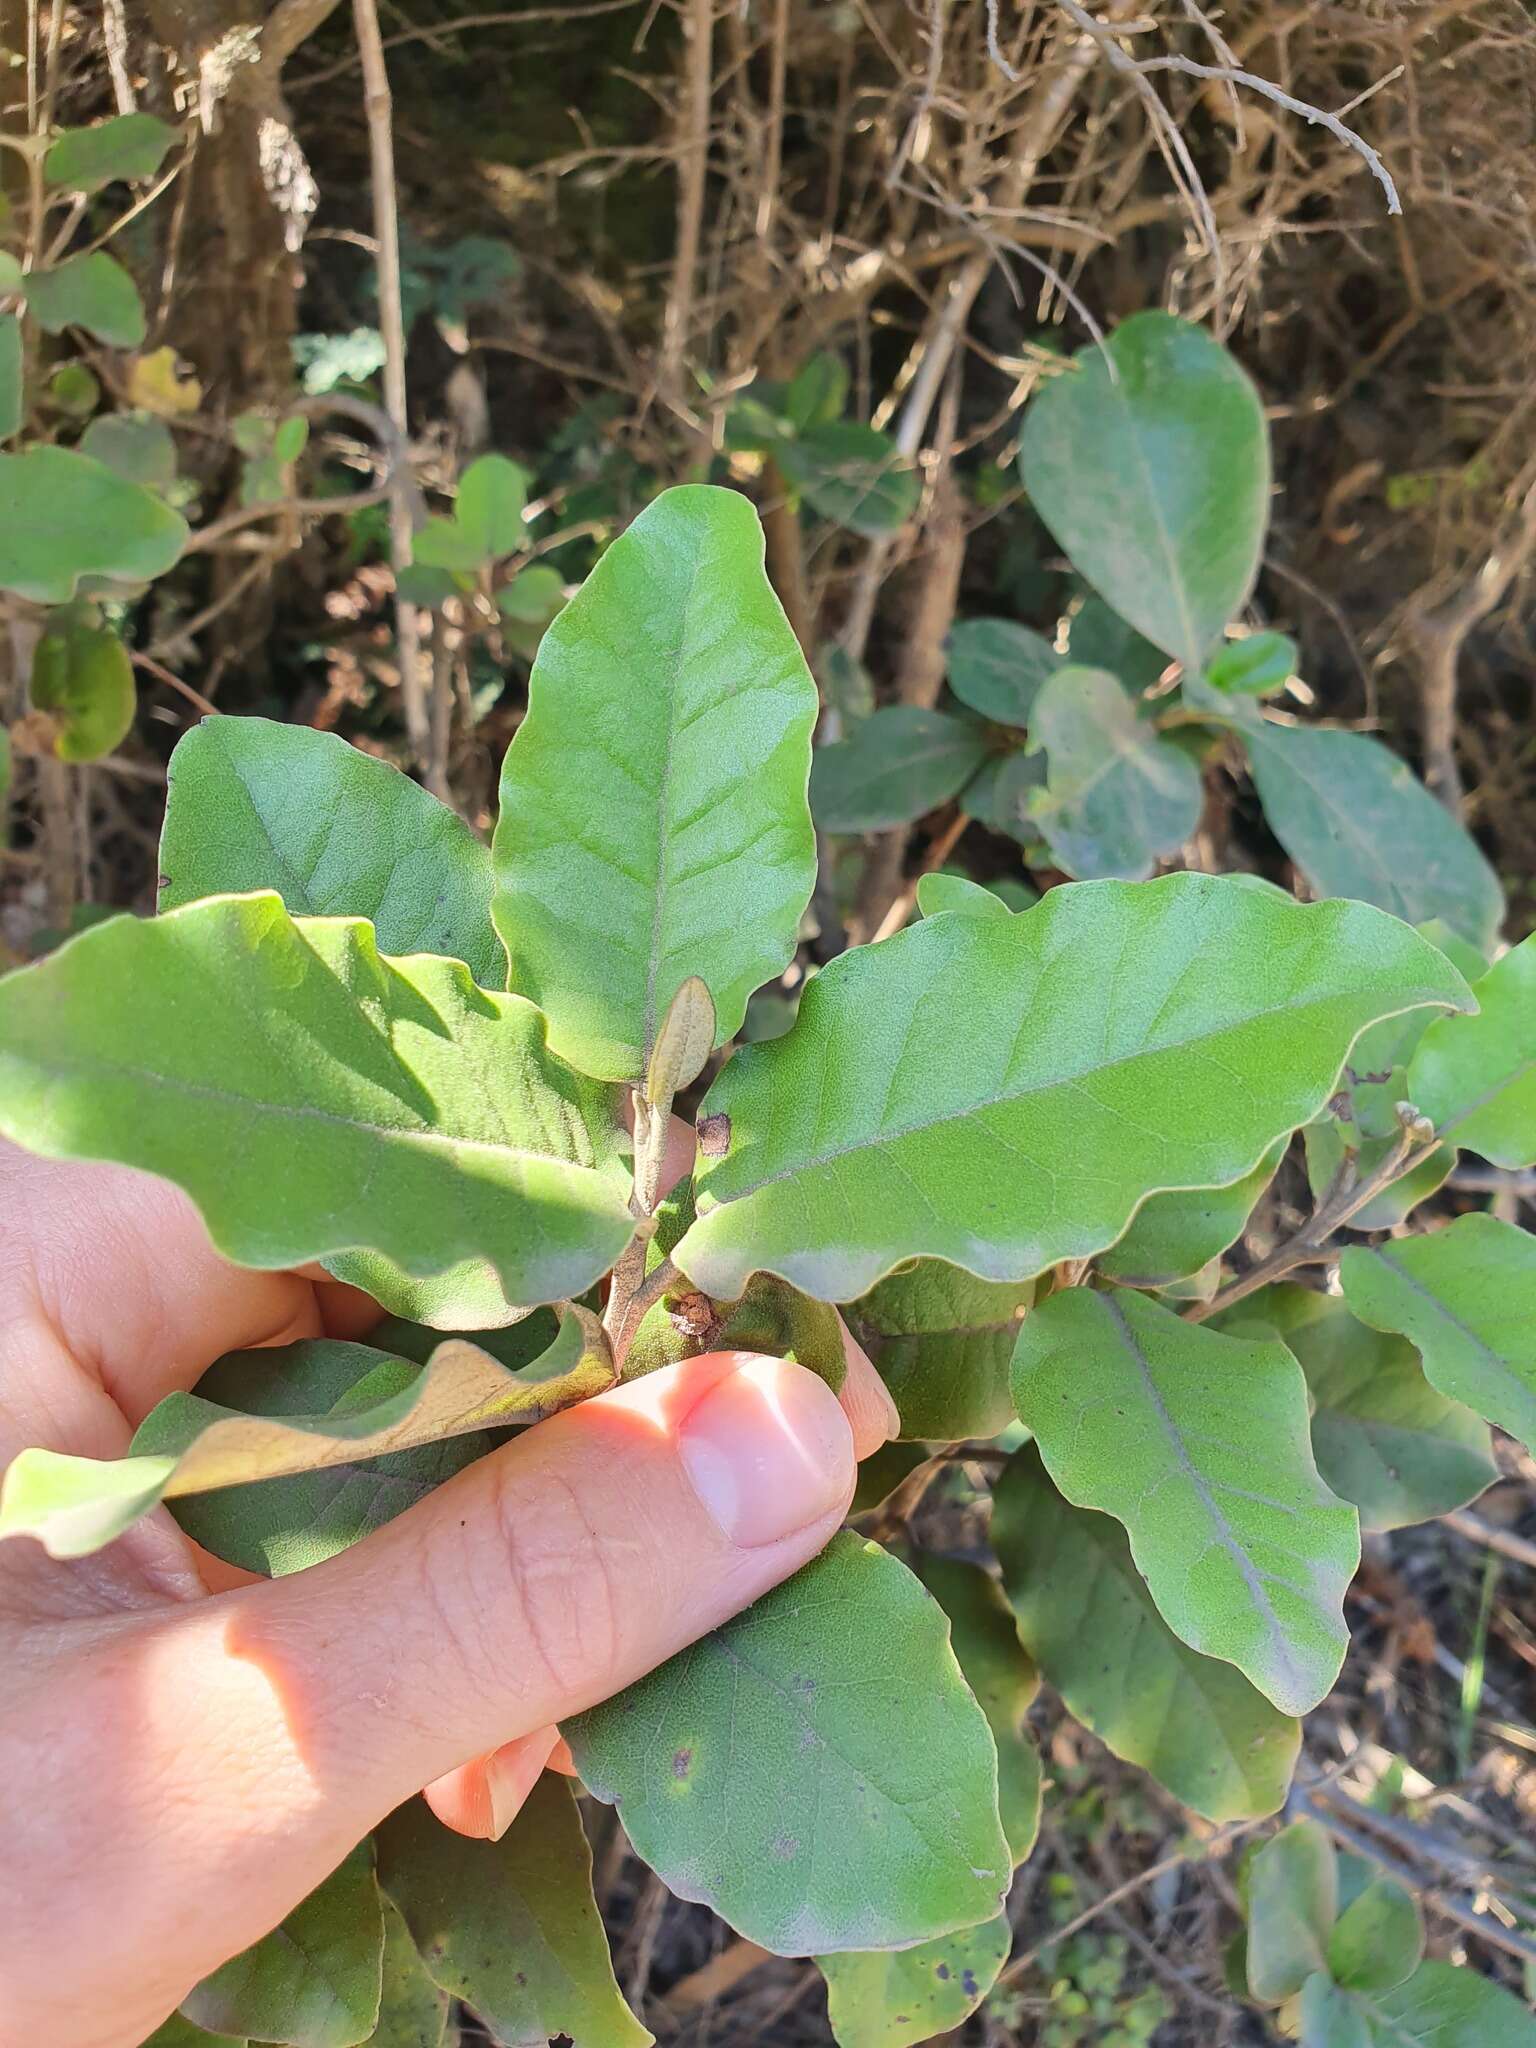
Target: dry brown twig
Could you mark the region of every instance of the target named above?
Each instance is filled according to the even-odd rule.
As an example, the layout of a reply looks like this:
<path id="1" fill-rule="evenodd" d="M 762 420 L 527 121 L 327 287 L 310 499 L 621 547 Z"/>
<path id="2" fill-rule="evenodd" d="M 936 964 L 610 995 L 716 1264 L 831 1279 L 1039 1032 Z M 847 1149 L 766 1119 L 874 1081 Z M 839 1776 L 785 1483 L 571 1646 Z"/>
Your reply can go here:
<path id="1" fill-rule="evenodd" d="M 380 326 L 385 349 L 384 390 L 386 414 L 402 443 L 408 434 L 404 325 L 400 269 L 398 207 L 394 166 L 392 99 L 375 0 L 352 0 L 365 88 L 365 111 L 369 142 L 374 232 L 377 245 Z M 451 801 L 444 758 L 437 757 L 423 680 L 422 651 L 416 608 L 396 592 L 396 623 L 403 708 L 409 741 L 417 760 L 425 765 L 427 786 L 444 801 Z M 414 528 L 412 501 L 400 465 L 393 480 L 390 529 L 392 561 L 397 580 L 412 555 Z"/>

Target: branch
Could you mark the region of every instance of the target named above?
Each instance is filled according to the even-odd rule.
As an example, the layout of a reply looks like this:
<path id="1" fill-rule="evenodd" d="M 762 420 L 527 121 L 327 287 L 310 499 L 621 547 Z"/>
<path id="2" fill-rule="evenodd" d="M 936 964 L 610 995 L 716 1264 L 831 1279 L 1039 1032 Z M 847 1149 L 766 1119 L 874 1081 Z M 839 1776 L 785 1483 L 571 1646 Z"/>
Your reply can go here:
<path id="1" fill-rule="evenodd" d="M 1363 159 L 1386 193 L 1388 214 L 1401 215 L 1402 209 L 1397 189 L 1379 154 L 1355 131 L 1349 128 L 1339 117 L 1290 95 L 1265 77 L 1228 65 L 1208 65 L 1176 54 L 1138 60 L 1121 49 L 1112 31 L 1097 21 L 1073 0 L 1058 0 L 1066 13 L 1081 27 L 1098 40 L 1113 68 L 1127 76 L 1144 77 L 1157 71 L 1173 71 L 1202 79 L 1244 85 L 1312 124 L 1322 126 Z"/>
<path id="2" fill-rule="evenodd" d="M 338 0 L 279 0 L 267 19 L 262 32 L 261 47 L 263 65 L 279 72 L 293 54 L 323 23 L 334 10 Z"/>
<path id="3" fill-rule="evenodd" d="M 694 417 L 688 402 L 685 355 L 692 316 L 705 200 L 709 118 L 713 84 L 712 54 L 713 0 L 690 0 L 685 18 L 684 95 L 679 115 L 675 252 L 663 321 L 663 330 L 656 385 L 663 399 L 679 417 L 690 422 Z"/>
<path id="4" fill-rule="evenodd" d="M 1184 1319 L 1199 1324 L 1298 1267 L 1327 1258 L 1330 1239 L 1381 1192 L 1400 1178 L 1437 1138 L 1432 1125 L 1409 1105 L 1399 1104 L 1401 1134 L 1381 1163 L 1363 1180 L 1356 1180 L 1348 1159 L 1311 1218 L 1301 1229 L 1245 1274 L 1218 1291 L 1209 1301 L 1193 1305 L 1184 1312 Z"/>
<path id="5" fill-rule="evenodd" d="M 1531 484 L 1512 522 L 1500 533 L 1480 569 L 1463 592 L 1439 612 L 1422 618 L 1423 671 L 1423 734 L 1426 784 L 1455 815 L 1460 816 L 1463 794 L 1455 753 L 1459 657 L 1468 633 L 1494 609 L 1536 549 L 1536 485 Z"/>
<path id="6" fill-rule="evenodd" d="M 386 413 L 402 443 L 408 432 L 404 331 L 399 249 L 398 212 L 393 153 L 392 102 L 375 0 L 352 0 L 365 87 L 365 109 L 369 139 L 374 228 L 378 251 L 378 289 L 381 332 L 385 349 L 384 386 Z M 444 764 L 433 757 L 433 739 L 422 678 L 422 653 L 415 607 L 401 598 L 396 590 L 396 623 L 405 721 L 412 750 L 426 767 L 428 786 L 438 797 L 449 800 Z M 411 497 L 396 475 L 391 512 L 391 557 L 397 580 L 412 554 L 414 526 Z"/>

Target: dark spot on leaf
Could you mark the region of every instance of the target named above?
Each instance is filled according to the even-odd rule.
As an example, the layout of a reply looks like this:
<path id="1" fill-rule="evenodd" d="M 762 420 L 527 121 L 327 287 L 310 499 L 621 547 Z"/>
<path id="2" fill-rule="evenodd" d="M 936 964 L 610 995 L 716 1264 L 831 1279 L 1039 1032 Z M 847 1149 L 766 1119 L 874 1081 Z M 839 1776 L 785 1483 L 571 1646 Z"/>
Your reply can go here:
<path id="1" fill-rule="evenodd" d="M 685 1781 L 690 1776 L 693 1760 L 693 1752 L 691 1748 L 680 1748 L 674 1755 L 672 1761 L 672 1773 L 675 1779 Z"/>
<path id="2" fill-rule="evenodd" d="M 574 2043 L 572 2037 L 566 2034 L 553 2035 L 548 2038 L 548 2048 L 574 2048 Z"/>
<path id="3" fill-rule="evenodd" d="M 799 1845 L 798 1838 L 788 1834 L 782 1833 L 774 1837 L 770 1845 L 771 1852 L 777 1860 L 786 1861 L 791 1860 L 798 1852 Z"/>
<path id="4" fill-rule="evenodd" d="M 979 1988 L 974 1972 L 969 1969 L 962 1971 L 961 1983 L 964 1994 L 969 1998 L 975 1998 L 979 1996 Z"/>
<path id="5" fill-rule="evenodd" d="M 940 1980 L 947 1981 L 950 1977 L 951 1973 L 948 1965 L 943 1962 L 939 1962 L 936 1966 L 936 1975 Z"/>
<path id="6" fill-rule="evenodd" d="M 702 1118 L 696 1126 L 701 1151 L 706 1158 L 723 1157 L 728 1151 L 731 1138 L 731 1119 L 726 1113 L 715 1113 Z"/>
<path id="7" fill-rule="evenodd" d="M 521 1988 L 526 1986 L 527 1980 L 525 1973 L 518 1971 L 514 1973 L 514 1980 L 518 1987 Z"/>
<path id="8" fill-rule="evenodd" d="M 813 1699 L 817 1691 L 817 1681 L 809 1675 L 800 1675 L 791 1680 L 791 1689 L 801 1699 Z"/>

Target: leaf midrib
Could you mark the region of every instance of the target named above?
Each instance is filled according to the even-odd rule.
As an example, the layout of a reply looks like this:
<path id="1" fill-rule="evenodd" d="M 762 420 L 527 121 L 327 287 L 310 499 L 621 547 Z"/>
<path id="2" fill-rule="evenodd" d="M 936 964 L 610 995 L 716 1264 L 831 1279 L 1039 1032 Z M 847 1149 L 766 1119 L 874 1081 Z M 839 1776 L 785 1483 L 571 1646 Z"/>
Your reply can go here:
<path id="1" fill-rule="evenodd" d="M 1282 1671 L 1294 1685 L 1306 1691 L 1305 1675 L 1292 1656 L 1284 1631 L 1270 1599 L 1264 1577 L 1247 1553 L 1207 1481 L 1189 1454 L 1182 1430 L 1176 1425 L 1158 1386 L 1149 1361 L 1121 1304 L 1111 1295 L 1101 1297 L 1122 1339 L 1122 1344 L 1139 1375 L 1148 1402 L 1182 1474 L 1195 1492 L 1220 1545 L 1231 1557 L 1259 1613 Z"/>
<path id="2" fill-rule="evenodd" d="M 656 987 L 662 956 L 662 932 L 670 880 L 670 800 L 679 719 L 678 696 L 689 639 L 695 595 L 702 564 L 700 555 L 696 555 L 679 608 L 676 649 L 668 680 L 665 742 L 657 788 L 657 867 L 653 891 L 641 1049 L 642 1059 L 649 1059 L 657 1028 Z"/>

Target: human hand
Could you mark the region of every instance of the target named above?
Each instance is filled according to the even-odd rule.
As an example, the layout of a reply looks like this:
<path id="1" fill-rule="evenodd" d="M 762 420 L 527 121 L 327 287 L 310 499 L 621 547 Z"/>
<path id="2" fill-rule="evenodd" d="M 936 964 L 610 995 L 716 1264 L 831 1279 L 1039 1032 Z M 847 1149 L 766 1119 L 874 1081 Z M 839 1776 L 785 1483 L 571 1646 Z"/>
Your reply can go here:
<path id="1" fill-rule="evenodd" d="M 345 1554 L 286 1580 L 231 1586 L 161 1510 L 104 1551 L 66 1566 L 25 1541 L 0 1546 L 0 2044 L 135 2048 L 203 1976 L 268 1931 L 391 1809 L 424 1785 L 438 1815 L 468 1834 L 501 1832 L 556 1746 L 555 1723 L 618 1690 L 745 1606 L 817 1553 L 843 1519 L 856 1460 L 889 1435 L 895 1414 L 874 1371 L 853 1343 L 841 1403 L 809 1372 L 779 1360 L 716 1353 L 641 1379 L 527 1431 Z M 237 1269 L 216 1256 L 187 1200 L 167 1184 L 122 1169 L 47 1162 L 0 1144 L 0 1467 L 27 1444 L 111 1459 L 162 1395 L 191 1385 L 222 1352 L 328 1334 L 362 1338 L 379 1311 L 353 1290 L 323 1279 Z"/>

